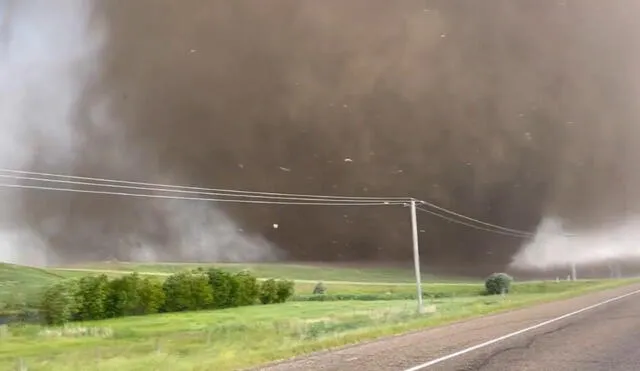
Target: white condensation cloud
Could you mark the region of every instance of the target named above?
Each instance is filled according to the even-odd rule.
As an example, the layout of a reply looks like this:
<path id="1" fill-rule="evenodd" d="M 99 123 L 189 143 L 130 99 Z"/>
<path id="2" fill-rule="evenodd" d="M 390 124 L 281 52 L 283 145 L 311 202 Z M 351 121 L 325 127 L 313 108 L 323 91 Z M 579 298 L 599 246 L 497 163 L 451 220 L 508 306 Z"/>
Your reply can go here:
<path id="1" fill-rule="evenodd" d="M 629 219 L 610 225 L 604 225 L 600 228 L 583 231 L 573 232 L 564 230 L 559 219 L 549 218 L 544 220 L 533 239 L 524 245 L 518 253 L 514 256 L 511 264 L 512 268 L 527 269 L 550 269 L 567 267 L 570 263 L 581 264 L 596 264 L 624 260 L 640 260 L 640 219 Z"/>
<path id="2" fill-rule="evenodd" d="M 78 138 L 73 124 L 78 104 L 86 84 L 98 67 L 99 53 L 103 44 L 103 33 L 95 22 L 90 24 L 90 2 L 79 0 L 67 0 L 59 2 L 41 0 L 7 1 L 3 3 L 0 18 L 3 22 L 0 46 L 0 127 L 2 131 L 0 138 L 0 168 L 26 168 L 37 159 L 42 166 L 52 167 L 59 171 L 70 169 L 75 161 Z M 17 220 L 16 214 L 20 206 L 19 190 L 0 189 L 0 201 L 3 205 L 0 214 L 0 261 L 28 264 L 44 264 L 52 257 L 42 240 L 33 229 Z M 3 178 L 2 183 L 11 182 Z"/>

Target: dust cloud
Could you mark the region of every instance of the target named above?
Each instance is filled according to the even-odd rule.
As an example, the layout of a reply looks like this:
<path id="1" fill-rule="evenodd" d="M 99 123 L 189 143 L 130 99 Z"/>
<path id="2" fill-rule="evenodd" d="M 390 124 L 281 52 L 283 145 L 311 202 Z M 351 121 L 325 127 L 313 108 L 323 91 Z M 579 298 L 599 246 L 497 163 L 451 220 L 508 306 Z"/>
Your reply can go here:
<path id="1" fill-rule="evenodd" d="M 20 95 L 22 74 L 1 69 L 15 88 L 0 87 L 15 103 L 3 100 L 2 124 L 24 131 L 23 111 L 42 113 L 55 129 L 25 136 L 27 160 L 7 163 L 25 168 L 63 171 L 83 175 L 267 191 L 372 196 L 411 196 L 432 201 L 465 214 L 513 228 L 535 232 L 550 214 L 562 221 L 567 230 L 596 231 L 613 218 L 623 220 L 638 211 L 640 183 L 633 165 L 638 156 L 638 64 L 639 4 L 634 1 L 567 0 L 563 1 L 394 1 L 372 0 L 330 1 L 292 0 L 252 1 L 142 0 L 122 2 L 93 0 L 82 2 L 82 15 L 39 34 L 44 38 L 75 38 L 66 44 L 39 43 L 38 84 L 72 92 L 76 98 L 67 102 L 37 99 L 42 90 Z M 87 259 L 258 260 L 287 256 L 291 260 L 336 261 L 404 261 L 411 257 L 408 210 L 401 208 L 335 208 L 251 205 L 212 207 L 79 195 L 24 192 L 16 200 L 14 192 L 1 191 L 17 202 L 13 211 L 3 210 L 17 226 L 4 230 L 25 230 L 62 261 Z M 423 255 L 430 265 L 464 267 L 481 273 L 508 265 L 515 254 L 554 265 L 540 248 L 539 244 L 468 229 L 419 214 Z M 13 10 L 5 56 L 26 47 L 19 35 L 19 25 L 30 23 L 30 31 L 46 27 Z M 53 22 L 73 6 L 28 0 L 16 2 Z M 59 152 L 71 157 L 51 162 L 66 129 L 73 133 L 72 149 Z M 585 232 L 581 245 L 549 244 L 591 255 L 588 240 L 598 233 Z M 76 73 L 87 69 L 84 75 L 53 83 L 65 75 L 53 70 L 56 63 Z M 63 44 L 78 47 L 69 63 Z M 72 24 L 93 32 L 75 32 Z"/>
<path id="2" fill-rule="evenodd" d="M 21 168 L 61 173 L 92 173 L 107 177 L 139 178 L 151 181 L 178 183 L 183 180 L 172 176 L 171 172 L 153 168 L 135 148 L 122 137 L 121 123 L 111 115 L 112 98 L 107 94 L 92 94 L 92 87 L 101 72 L 108 32 L 104 18 L 96 15 L 94 6 L 83 0 L 56 2 L 42 0 L 6 1 L 1 2 L 3 41 L 0 53 L 0 121 L 4 130 L 0 142 L 0 168 L 17 169 Z M 62 263 L 71 260 L 117 258 L 131 260 L 175 259 L 232 261 L 247 260 L 273 260 L 281 253 L 263 238 L 239 233 L 239 226 L 221 211 L 208 204 L 156 199 L 142 202 L 69 194 L 21 192 L 19 197 L 12 191 L 3 190 L 0 232 L 0 261 L 37 265 Z M 174 250 L 168 255 L 159 245 L 171 243 Z M 11 179 L 3 178 L 3 184 L 11 183 Z M 139 169 L 146 170 L 141 178 Z"/>

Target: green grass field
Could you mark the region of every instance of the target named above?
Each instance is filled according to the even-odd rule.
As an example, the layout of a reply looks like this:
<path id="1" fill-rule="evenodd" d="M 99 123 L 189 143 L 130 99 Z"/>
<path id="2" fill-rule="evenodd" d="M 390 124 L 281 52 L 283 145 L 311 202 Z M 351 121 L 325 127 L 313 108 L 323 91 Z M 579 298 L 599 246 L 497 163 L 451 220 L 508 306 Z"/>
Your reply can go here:
<path id="1" fill-rule="evenodd" d="M 105 274 L 110 277 L 115 277 L 130 273 L 134 271 L 161 278 L 176 272 L 195 268 L 198 265 L 180 264 L 154 265 L 121 263 L 117 265 L 88 264 L 84 267 L 43 269 L 17 266 L 8 264 L 0 264 L 0 303 L 26 303 L 30 306 L 36 305 L 39 294 L 43 288 L 59 279 L 79 277 L 90 275 Z M 322 280 L 327 288 L 329 294 L 381 294 L 397 294 L 412 295 L 416 293 L 415 285 L 410 283 L 376 283 L 371 280 L 381 277 L 399 277 L 402 273 L 394 272 L 395 276 L 382 276 L 373 269 L 361 270 L 340 268 L 336 268 L 331 275 L 323 276 L 328 278 L 347 277 L 347 281 Z M 288 267 L 287 265 L 281 264 L 258 270 L 262 278 L 275 277 L 287 277 L 287 274 L 292 274 L 291 278 L 296 280 L 296 295 L 310 295 L 318 280 L 297 280 L 300 277 L 309 277 L 309 272 L 305 275 L 293 273 L 305 270 L 303 266 Z M 432 283 L 424 286 L 427 292 L 439 293 L 443 292 L 456 293 L 460 295 L 475 295 L 481 288 L 476 284 L 463 283 L 459 284 L 443 283 L 435 283 L 432 276 Z M 215 265 L 231 272 L 241 271 L 243 266 L 234 264 Z M 363 282 L 350 281 L 359 277 L 371 279 Z M 310 272 L 319 272 L 318 267 L 309 267 Z M 268 272 L 274 273 L 269 277 Z"/>
<path id="2" fill-rule="evenodd" d="M 34 325 L 0 327 L 0 369 L 12 370 L 21 364 L 32 370 L 116 370 L 120 371 L 151 370 L 233 370 L 310 352 L 410 330 L 443 324 L 458 320 L 618 286 L 636 281 L 630 280 L 614 280 L 566 282 L 530 282 L 514 284 L 511 294 L 505 297 L 481 296 L 483 283 L 436 283 L 433 278 L 423 286 L 426 292 L 447 294 L 449 296 L 425 300 L 429 312 L 418 316 L 414 300 L 391 300 L 302 302 L 198 312 L 165 314 L 72 324 L 62 328 L 45 328 Z M 68 274 L 97 274 L 102 267 L 90 265 L 91 272 L 44 270 L 0 264 L 0 279 L 13 283 L 0 285 L 0 298 L 12 297 L 17 291 L 28 291 L 34 295 L 46 285 Z M 344 294 L 348 293 L 361 294 L 413 293 L 415 287 L 405 284 L 375 284 L 383 277 L 388 280 L 389 274 L 361 271 L 352 275 L 324 275 L 329 293 Z M 302 268 L 296 266 L 280 273 L 273 271 L 275 278 L 297 273 L 294 278 L 304 277 Z M 297 282 L 298 294 L 309 294 L 316 279 L 308 279 L 312 282 Z M 369 280 L 367 285 L 347 283 L 358 274 Z M 112 274 L 126 273 L 130 270 L 105 267 Z M 169 267 L 155 273 L 145 264 L 148 273 L 167 274 Z M 342 278 L 333 282 L 327 278 Z"/>
<path id="3" fill-rule="evenodd" d="M 362 268 L 340 267 L 325 265 L 279 264 L 273 263 L 251 264 L 236 264 L 232 263 L 216 264 L 166 263 L 137 263 L 115 262 L 99 262 L 79 265 L 59 267 L 68 271 L 76 270 L 80 272 L 94 270 L 105 271 L 114 273 L 120 271 L 133 271 L 157 274 L 169 274 L 198 267 L 215 267 L 232 273 L 247 270 L 256 276 L 262 278 L 283 278 L 295 280 L 301 282 L 307 281 L 311 282 L 326 281 L 362 284 L 390 283 L 395 285 L 403 283 L 408 284 L 415 282 L 415 276 L 412 269 L 392 268 L 379 267 L 375 268 Z M 421 278 L 425 281 L 432 281 L 437 278 L 441 282 L 469 282 L 472 280 L 459 278 L 449 278 L 445 280 L 428 274 L 423 274 Z"/>
<path id="4" fill-rule="evenodd" d="M 359 301 L 288 303 L 279 305 L 247 307 L 218 311 L 154 315 L 71 325 L 64 329 L 53 329 L 46 331 L 36 325 L 6 329 L 0 348 L 0 369 L 10 369 L 21 362 L 33 370 L 232 370 L 314 351 L 417 328 L 437 325 L 461 319 L 569 296 L 623 284 L 619 280 L 595 283 L 559 283 L 553 293 L 539 294 L 514 294 L 504 299 L 499 297 L 476 297 L 440 299 L 427 302 L 427 306 L 435 306 L 436 312 L 419 316 L 415 312 L 415 301 Z"/>
<path id="5" fill-rule="evenodd" d="M 162 278 L 179 271 L 191 269 L 199 266 L 190 264 L 171 264 L 161 265 L 120 263 L 116 264 L 88 264 L 82 267 L 41 269 L 16 266 L 8 264 L 0 264 L 0 303 L 7 302 L 15 303 L 24 302 L 30 305 L 36 305 L 39 292 L 45 287 L 58 279 L 79 277 L 90 275 L 105 274 L 110 277 L 115 277 L 130 273 L 134 271 L 144 274 Z M 275 277 L 292 279 L 296 280 L 295 290 L 297 295 L 310 295 L 318 281 L 323 281 L 327 289 L 327 294 L 352 294 L 371 295 L 394 294 L 414 295 L 416 291 L 415 284 L 402 282 L 398 283 L 389 282 L 377 283 L 373 280 L 382 277 L 388 279 L 395 277 L 402 277 L 402 272 L 398 270 L 390 270 L 394 275 L 385 275 L 372 269 L 334 268 L 334 272 L 322 277 L 329 278 L 346 277 L 346 280 L 335 280 L 325 279 L 313 280 L 299 279 L 299 277 L 310 277 L 309 273 L 301 274 L 294 274 L 304 270 L 304 266 L 270 265 L 258 265 L 259 269 L 253 269 L 254 273 L 260 273 L 262 278 Z M 425 280 L 424 290 L 428 293 L 436 294 L 445 292 L 454 295 L 463 296 L 476 295 L 482 288 L 477 282 L 473 284 L 468 281 L 459 283 L 445 282 L 435 282 L 433 276 L 429 280 Z M 215 265 L 233 273 L 242 270 L 244 266 L 232 264 Z M 307 267 L 312 272 L 316 272 L 321 275 L 321 269 L 317 267 Z M 369 281 L 351 281 L 359 277 L 363 277 Z M 245 267 L 256 267 L 253 265 Z"/>
<path id="6" fill-rule="evenodd" d="M 62 276 L 46 270 L 35 268 L 0 263 L 0 311 L 6 306 L 28 302 L 29 303 L 37 302 L 42 289 L 54 282 L 62 278 Z"/>

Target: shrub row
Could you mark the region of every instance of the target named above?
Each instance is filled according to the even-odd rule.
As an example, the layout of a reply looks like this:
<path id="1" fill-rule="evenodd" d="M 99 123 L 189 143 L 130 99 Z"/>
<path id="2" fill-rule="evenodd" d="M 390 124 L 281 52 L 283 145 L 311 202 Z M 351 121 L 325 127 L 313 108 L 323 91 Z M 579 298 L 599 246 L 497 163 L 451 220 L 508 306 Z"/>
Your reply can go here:
<path id="1" fill-rule="evenodd" d="M 270 279 L 261 283 L 253 276 L 246 272 L 232 274 L 216 269 L 205 270 L 200 269 L 172 274 L 164 282 L 150 277 L 143 278 L 137 273 L 110 280 L 106 275 L 84 277 L 77 279 L 60 282 L 48 288 L 43 295 L 40 308 L 45 322 L 52 325 L 59 325 L 71 321 L 82 321 L 150 314 L 162 312 L 176 312 L 226 308 L 253 305 L 258 303 L 267 304 L 286 302 L 294 293 L 294 285 L 292 281 Z"/>

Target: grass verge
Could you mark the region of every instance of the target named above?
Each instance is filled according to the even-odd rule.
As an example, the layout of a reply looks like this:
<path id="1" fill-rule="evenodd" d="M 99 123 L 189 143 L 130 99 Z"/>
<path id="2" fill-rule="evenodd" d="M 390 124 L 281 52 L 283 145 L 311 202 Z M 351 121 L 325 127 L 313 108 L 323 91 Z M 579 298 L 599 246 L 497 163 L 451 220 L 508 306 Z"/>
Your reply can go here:
<path id="1" fill-rule="evenodd" d="M 32 370 L 115 370 L 122 371 L 145 370 L 232 370 L 307 353 L 416 329 L 440 325 L 460 320 L 544 302 L 572 297 L 586 293 L 629 284 L 638 280 L 611 281 L 547 282 L 514 287 L 514 293 L 505 298 L 483 296 L 453 297 L 429 300 L 426 305 L 436 305 L 436 313 L 416 315 L 414 301 L 362 301 L 294 302 L 278 305 L 247 307 L 207 312 L 168 314 L 77 324 L 60 329 L 43 329 L 37 326 L 14 326 L 0 332 L 0 369 L 10 369 L 20 362 Z"/>

